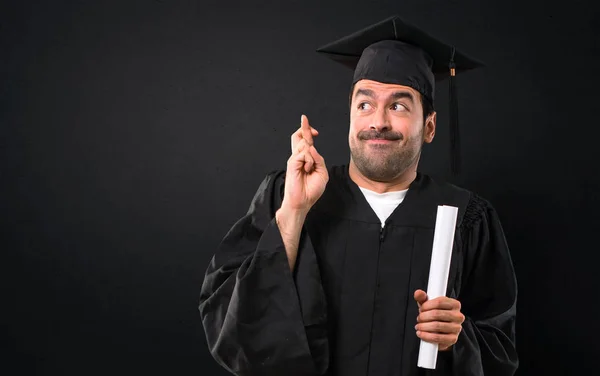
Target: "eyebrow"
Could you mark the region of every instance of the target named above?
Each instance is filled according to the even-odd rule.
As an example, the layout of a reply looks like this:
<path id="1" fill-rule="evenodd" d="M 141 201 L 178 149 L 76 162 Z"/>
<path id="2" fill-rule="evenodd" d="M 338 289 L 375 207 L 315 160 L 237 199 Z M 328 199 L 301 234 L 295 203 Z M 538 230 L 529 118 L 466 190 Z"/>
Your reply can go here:
<path id="1" fill-rule="evenodd" d="M 376 97 L 375 93 L 373 91 L 369 89 L 358 89 L 355 95 L 357 97 L 361 95 L 374 98 Z"/>
<path id="2" fill-rule="evenodd" d="M 407 91 L 400 91 L 398 92 L 394 92 L 391 96 L 392 98 L 397 99 L 401 99 L 405 98 L 410 100 L 413 104 L 414 103 L 414 99 L 413 94 Z"/>
<path id="3" fill-rule="evenodd" d="M 413 94 L 407 91 L 398 91 L 391 94 L 389 98 L 397 99 L 401 99 L 405 98 L 410 100 L 413 104 L 414 102 L 414 98 Z M 376 98 L 376 95 L 373 90 L 367 89 L 358 89 L 355 95 L 357 97 L 361 95 L 368 96 L 366 97 Z"/>

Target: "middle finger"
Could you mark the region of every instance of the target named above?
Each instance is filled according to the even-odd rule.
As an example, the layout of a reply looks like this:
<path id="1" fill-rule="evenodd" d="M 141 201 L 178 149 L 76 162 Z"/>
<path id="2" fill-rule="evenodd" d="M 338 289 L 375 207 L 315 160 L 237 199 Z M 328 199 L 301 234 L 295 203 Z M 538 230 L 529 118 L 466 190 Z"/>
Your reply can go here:
<path id="1" fill-rule="evenodd" d="M 446 310 L 432 310 L 428 311 L 422 312 L 417 316 L 417 321 L 420 322 L 440 321 L 447 322 L 461 322 L 460 317 L 460 313 L 456 311 Z"/>
<path id="2" fill-rule="evenodd" d="M 309 125 L 307 117 L 303 114 L 301 117 L 301 124 L 302 138 L 306 140 L 309 145 L 313 145 L 313 141 L 311 129 L 310 125 Z"/>

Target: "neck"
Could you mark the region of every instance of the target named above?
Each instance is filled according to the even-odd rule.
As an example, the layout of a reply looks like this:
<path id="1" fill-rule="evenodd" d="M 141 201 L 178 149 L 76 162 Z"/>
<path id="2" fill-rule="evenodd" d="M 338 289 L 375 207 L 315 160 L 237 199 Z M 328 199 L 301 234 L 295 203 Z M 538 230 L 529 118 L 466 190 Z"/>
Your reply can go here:
<path id="1" fill-rule="evenodd" d="M 411 166 L 393 179 L 385 182 L 379 181 L 374 181 L 364 176 L 351 159 L 349 167 L 349 174 L 352 181 L 360 187 L 379 193 L 383 193 L 408 189 L 410 185 L 415 179 L 417 175 L 416 168 L 416 164 Z"/>

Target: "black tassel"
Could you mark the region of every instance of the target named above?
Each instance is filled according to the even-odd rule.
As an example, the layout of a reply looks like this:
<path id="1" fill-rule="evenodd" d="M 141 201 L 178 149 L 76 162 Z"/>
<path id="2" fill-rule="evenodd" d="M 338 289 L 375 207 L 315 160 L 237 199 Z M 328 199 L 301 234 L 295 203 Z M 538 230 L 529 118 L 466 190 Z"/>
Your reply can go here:
<path id="1" fill-rule="evenodd" d="M 460 172 L 461 163 L 460 152 L 460 146 L 459 123 L 458 108 L 456 75 L 454 57 L 456 48 L 452 47 L 451 57 L 449 65 L 450 70 L 449 85 L 450 92 L 449 95 L 450 103 L 449 110 L 450 114 L 449 119 L 450 131 L 451 165 L 452 174 L 457 176 Z"/>

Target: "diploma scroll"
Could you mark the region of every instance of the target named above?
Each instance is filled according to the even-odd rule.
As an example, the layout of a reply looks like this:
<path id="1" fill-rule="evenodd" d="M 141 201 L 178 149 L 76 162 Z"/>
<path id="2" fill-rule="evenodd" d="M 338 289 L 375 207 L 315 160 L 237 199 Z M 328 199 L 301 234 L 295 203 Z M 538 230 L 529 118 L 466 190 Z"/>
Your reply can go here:
<path id="1" fill-rule="evenodd" d="M 447 287 L 454 236 L 458 210 L 457 207 L 443 205 L 438 208 L 434 233 L 433 246 L 427 290 L 428 299 L 433 299 L 441 296 L 445 296 Z M 418 360 L 418 367 L 430 369 L 435 369 L 436 367 L 438 348 L 437 344 L 428 342 L 421 340 L 420 344 Z"/>

